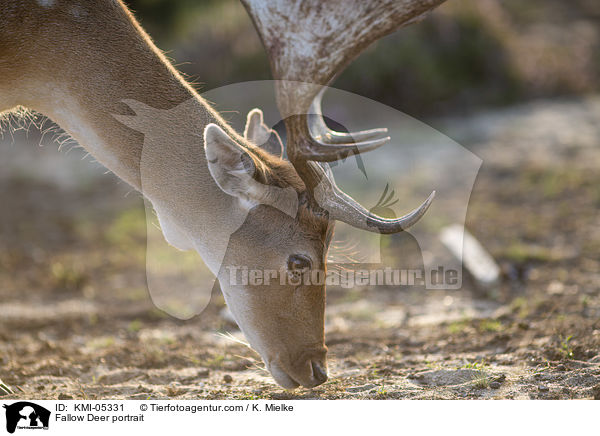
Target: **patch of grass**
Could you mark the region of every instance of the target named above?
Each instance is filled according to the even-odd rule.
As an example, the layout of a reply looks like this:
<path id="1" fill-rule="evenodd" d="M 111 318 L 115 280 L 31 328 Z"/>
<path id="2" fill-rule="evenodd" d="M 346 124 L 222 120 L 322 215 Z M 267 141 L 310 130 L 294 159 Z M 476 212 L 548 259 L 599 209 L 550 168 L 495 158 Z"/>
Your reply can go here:
<path id="1" fill-rule="evenodd" d="M 477 372 L 475 376 L 472 380 L 472 385 L 477 389 L 486 389 L 490 386 L 491 378 L 486 369 L 488 367 L 484 358 L 480 361 L 475 361 L 466 363 L 462 368 L 467 369 L 473 370 Z"/>
<path id="2" fill-rule="evenodd" d="M 222 366 L 222 364 L 225 360 L 225 355 L 221 354 L 217 354 L 203 361 L 202 362 L 202 366 L 210 368 L 218 368 Z"/>
<path id="3" fill-rule="evenodd" d="M 148 298 L 149 294 L 148 289 L 143 287 L 128 287 L 128 288 L 119 293 L 119 297 L 124 300 L 134 302 L 138 301 L 142 301 Z"/>
<path id="4" fill-rule="evenodd" d="M 368 377 L 371 378 L 379 378 L 380 376 L 379 369 L 377 365 L 378 364 L 374 364 L 369 368 L 369 372 Z"/>
<path id="5" fill-rule="evenodd" d="M 475 377 L 473 381 L 473 386 L 478 389 L 486 389 L 489 387 L 490 383 L 490 377 L 484 372 L 482 372 Z"/>
<path id="6" fill-rule="evenodd" d="M 89 315 L 88 313 L 87 319 L 88 323 L 92 326 L 97 324 L 98 322 L 98 315 L 95 313 L 91 313 Z"/>
<path id="7" fill-rule="evenodd" d="M 581 304 L 583 308 L 587 308 L 590 304 L 590 299 L 588 295 L 582 295 L 579 300 L 580 300 L 580 304 Z"/>
<path id="8" fill-rule="evenodd" d="M 571 341 L 573 337 L 574 336 L 570 335 L 566 337 L 561 336 L 560 343 L 560 352 L 562 355 L 564 360 L 565 359 L 573 359 L 574 357 L 573 347 L 572 346 Z"/>
<path id="9" fill-rule="evenodd" d="M 86 392 L 85 391 L 81 382 L 77 381 L 78 385 L 79 391 L 81 394 L 81 398 L 84 400 L 88 400 L 90 399 Z"/>
<path id="10" fill-rule="evenodd" d="M 85 344 L 90 348 L 96 350 L 107 348 L 109 348 L 115 345 L 115 341 L 114 337 L 110 336 L 103 336 L 105 337 L 100 337 L 93 339 Z"/>
<path id="11" fill-rule="evenodd" d="M 76 290 L 81 288 L 87 282 L 88 278 L 79 268 L 74 266 L 73 264 L 60 262 L 56 262 L 51 265 L 50 273 L 55 287 L 63 289 Z"/>
<path id="12" fill-rule="evenodd" d="M 136 207 L 122 212 L 113 222 L 106 233 L 106 237 L 108 242 L 113 245 L 126 246 L 134 246 L 140 244 L 145 245 L 146 237 L 146 215 L 143 209 Z"/>
<path id="13" fill-rule="evenodd" d="M 463 366 L 464 369 L 472 369 L 478 371 L 483 371 L 487 366 L 484 358 L 480 361 L 469 362 L 464 365 Z"/>
<path id="14" fill-rule="evenodd" d="M 524 169 L 521 173 L 521 185 L 528 190 L 535 190 L 540 191 L 544 198 L 549 199 L 555 199 L 568 191 L 580 188 L 585 181 L 583 174 L 579 171 L 567 167 L 563 168 L 543 168 L 533 167 Z"/>
<path id="15" fill-rule="evenodd" d="M 441 369 L 442 367 L 439 362 L 434 362 L 427 360 L 425 362 L 426 367 L 433 370 L 434 369 Z"/>
<path id="16" fill-rule="evenodd" d="M 543 358 L 544 363 L 540 366 L 536 367 L 534 371 L 535 374 L 540 373 L 542 373 L 551 369 L 552 368 L 549 360 L 545 358 Z"/>
<path id="17" fill-rule="evenodd" d="M 135 333 L 139 332 L 143 325 L 142 321 L 138 319 L 134 319 L 136 320 L 131 321 L 128 326 L 127 329 L 130 333 Z"/>
<path id="18" fill-rule="evenodd" d="M 385 382 L 383 381 L 381 386 L 377 390 L 377 395 L 382 396 L 387 395 L 388 392 L 385 385 Z"/>
<path id="19" fill-rule="evenodd" d="M 526 298 L 522 297 L 517 297 L 511 302 L 510 306 L 512 311 L 516 313 L 519 318 L 525 318 L 529 315 L 530 311 L 529 303 Z"/>
<path id="20" fill-rule="evenodd" d="M 191 356 L 186 356 L 186 358 L 192 365 L 196 366 L 200 366 L 201 364 L 201 360 L 195 357 Z"/>
<path id="21" fill-rule="evenodd" d="M 478 330 L 481 332 L 498 332 L 502 330 L 503 330 L 504 326 L 503 325 L 500 321 L 496 320 L 488 319 L 483 319 L 485 320 L 481 320 L 478 326 Z"/>
<path id="22" fill-rule="evenodd" d="M 556 255 L 549 249 L 545 247 L 528 245 L 518 242 L 514 242 L 506 247 L 506 248 L 499 253 L 497 253 L 497 257 L 506 259 L 513 262 L 523 264 L 521 263 L 534 262 L 552 262 L 558 260 Z"/>
<path id="23" fill-rule="evenodd" d="M 462 320 L 460 321 L 456 321 L 449 324 L 447 328 L 449 333 L 452 334 L 458 334 L 464 332 L 470 325 L 470 321 L 468 320 Z"/>

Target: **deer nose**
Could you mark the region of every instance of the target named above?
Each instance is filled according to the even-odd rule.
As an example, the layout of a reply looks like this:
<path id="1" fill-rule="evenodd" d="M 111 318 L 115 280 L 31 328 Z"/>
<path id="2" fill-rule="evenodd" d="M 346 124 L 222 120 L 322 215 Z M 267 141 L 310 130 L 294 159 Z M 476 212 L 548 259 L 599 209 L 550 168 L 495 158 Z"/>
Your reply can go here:
<path id="1" fill-rule="evenodd" d="M 317 383 L 314 385 L 317 386 L 324 383 L 328 378 L 327 372 L 320 363 L 313 361 L 311 361 L 311 365 L 312 369 L 313 377 Z"/>

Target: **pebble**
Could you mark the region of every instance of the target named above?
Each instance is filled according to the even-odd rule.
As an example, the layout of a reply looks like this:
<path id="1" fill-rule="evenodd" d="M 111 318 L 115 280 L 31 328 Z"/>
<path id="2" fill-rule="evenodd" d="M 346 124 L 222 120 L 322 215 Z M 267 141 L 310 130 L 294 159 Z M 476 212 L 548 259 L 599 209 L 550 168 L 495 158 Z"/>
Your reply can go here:
<path id="1" fill-rule="evenodd" d="M 538 389 L 541 392 L 547 392 L 549 391 L 549 387 L 542 385 L 543 386 L 539 386 Z"/>
<path id="2" fill-rule="evenodd" d="M 501 383 L 496 381 L 490 383 L 490 388 L 493 389 L 499 389 L 501 387 Z"/>
<path id="3" fill-rule="evenodd" d="M 233 379 L 231 375 L 227 374 L 226 373 L 223 377 L 223 381 L 226 383 L 232 383 L 233 381 Z"/>
<path id="4" fill-rule="evenodd" d="M 67 394 L 61 393 L 58 397 L 59 400 L 72 400 L 73 398 L 72 396 Z"/>
<path id="5" fill-rule="evenodd" d="M 495 379 L 495 381 L 502 383 L 503 382 L 506 380 L 506 376 L 503 372 L 502 374 L 499 374 Z"/>

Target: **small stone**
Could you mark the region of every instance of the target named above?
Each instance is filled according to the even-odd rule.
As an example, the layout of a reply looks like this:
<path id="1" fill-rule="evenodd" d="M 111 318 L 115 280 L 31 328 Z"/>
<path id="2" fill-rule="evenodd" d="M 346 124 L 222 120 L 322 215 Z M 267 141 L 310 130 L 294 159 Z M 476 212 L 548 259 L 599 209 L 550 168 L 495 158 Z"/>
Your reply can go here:
<path id="1" fill-rule="evenodd" d="M 539 386 L 538 389 L 541 392 L 547 392 L 549 391 L 549 387 L 548 386 L 542 385 L 543 386 Z"/>
<path id="2" fill-rule="evenodd" d="M 506 375 L 503 373 L 495 377 L 494 381 L 496 381 L 500 383 L 504 382 L 506 379 Z"/>
<path id="3" fill-rule="evenodd" d="M 490 388 L 493 389 L 499 389 L 501 387 L 501 383 L 496 381 L 490 383 Z"/>
<path id="4" fill-rule="evenodd" d="M 59 400 L 72 400 L 73 398 L 72 396 L 67 394 L 61 393 L 58 397 Z"/>
<path id="5" fill-rule="evenodd" d="M 223 381 L 228 384 L 233 382 L 233 379 L 231 375 L 227 374 L 225 374 L 223 378 Z"/>

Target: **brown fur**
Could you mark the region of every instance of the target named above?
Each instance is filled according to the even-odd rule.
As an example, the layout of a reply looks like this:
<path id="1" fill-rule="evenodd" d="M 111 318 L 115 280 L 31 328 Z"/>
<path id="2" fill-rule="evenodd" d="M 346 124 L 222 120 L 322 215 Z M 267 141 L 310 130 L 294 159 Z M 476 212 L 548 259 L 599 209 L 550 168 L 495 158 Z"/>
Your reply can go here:
<path id="1" fill-rule="evenodd" d="M 249 152 L 256 168 L 255 178 L 262 183 L 283 188 L 291 187 L 304 199 L 305 186 L 290 163 L 267 153 L 245 140 L 228 126 L 216 112 L 190 86 L 159 51 L 120 0 L 55 0 L 51 6 L 44 7 L 35 0 L 0 0 L 0 113 L 20 105 L 41 112 L 55 121 L 102 163 L 127 182 L 144 193 L 152 202 L 162 223 L 170 224 L 174 240 L 193 241 L 192 247 L 210 258 L 218 245 L 230 237 L 220 234 L 223 223 L 239 212 L 238 200 L 224 193 L 211 178 L 203 152 L 201 131 L 210 123 L 216 123 Z M 303 289 L 288 285 L 255 290 L 229 288 L 222 281 L 222 288 L 240 325 L 268 364 L 293 376 L 296 384 L 314 385 L 310 359 L 325 367 L 324 324 L 325 286 L 313 286 Z M 316 268 L 324 269 L 326 252 L 332 229 L 325 215 L 316 212 L 307 201 L 301 201 L 297 216 L 291 217 L 271 207 L 258 206 L 251 210 L 242 226 L 230 240 L 222 266 L 245 265 L 261 269 L 285 267 L 289 255 L 309 253 Z M 143 132 L 125 123 L 118 115 L 143 118 L 147 121 L 163 116 L 155 122 L 166 140 L 148 145 Z M 184 115 L 173 119 L 172 108 L 185 107 Z M 143 184 L 141 162 L 146 170 Z M 172 183 L 175 175 L 180 183 Z"/>

